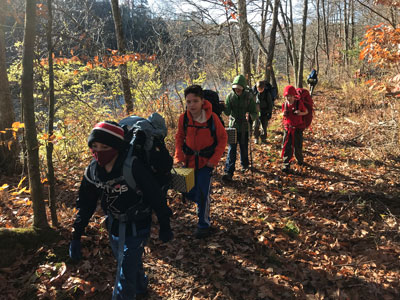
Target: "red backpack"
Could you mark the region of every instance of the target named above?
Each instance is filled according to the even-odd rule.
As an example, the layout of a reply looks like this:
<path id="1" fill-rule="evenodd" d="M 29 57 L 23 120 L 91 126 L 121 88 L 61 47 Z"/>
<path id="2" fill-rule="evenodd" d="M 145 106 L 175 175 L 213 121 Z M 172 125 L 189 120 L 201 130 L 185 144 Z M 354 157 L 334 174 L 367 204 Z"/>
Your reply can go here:
<path id="1" fill-rule="evenodd" d="M 304 105 L 307 109 L 308 110 L 308 114 L 303 116 L 304 128 L 308 128 L 311 124 L 313 117 L 314 112 L 313 107 L 313 101 L 311 96 L 308 90 L 303 88 L 297 88 L 296 91 L 299 101 L 302 101 Z"/>

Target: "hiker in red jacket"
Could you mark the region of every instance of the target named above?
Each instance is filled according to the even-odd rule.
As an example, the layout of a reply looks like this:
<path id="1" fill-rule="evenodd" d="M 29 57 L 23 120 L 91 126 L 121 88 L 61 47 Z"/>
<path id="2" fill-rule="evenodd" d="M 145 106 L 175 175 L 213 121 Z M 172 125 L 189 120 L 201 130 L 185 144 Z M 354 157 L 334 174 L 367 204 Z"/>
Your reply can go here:
<path id="1" fill-rule="evenodd" d="M 290 170 L 290 162 L 294 153 L 298 163 L 300 165 L 304 164 L 302 151 L 303 143 L 303 133 L 304 127 L 303 116 L 308 114 L 308 110 L 304 105 L 297 97 L 296 89 L 293 86 L 289 85 L 284 88 L 283 95 L 286 99 L 282 105 L 283 119 L 284 131 L 282 155 L 283 163 L 282 171 L 288 173 Z"/>
<path id="2" fill-rule="evenodd" d="M 195 234 L 196 238 L 202 238 L 207 237 L 210 233 L 210 192 L 212 171 L 217 165 L 224 152 L 227 142 L 227 134 L 218 116 L 212 112 L 212 106 L 210 102 L 204 99 L 202 88 L 198 85 L 194 85 L 186 88 L 184 92 L 187 107 L 187 111 L 182 114 L 179 119 L 178 130 L 176 135 L 175 156 L 175 161 L 186 167 L 195 169 L 195 185 L 190 192 L 183 196 L 197 203 L 198 225 Z"/>

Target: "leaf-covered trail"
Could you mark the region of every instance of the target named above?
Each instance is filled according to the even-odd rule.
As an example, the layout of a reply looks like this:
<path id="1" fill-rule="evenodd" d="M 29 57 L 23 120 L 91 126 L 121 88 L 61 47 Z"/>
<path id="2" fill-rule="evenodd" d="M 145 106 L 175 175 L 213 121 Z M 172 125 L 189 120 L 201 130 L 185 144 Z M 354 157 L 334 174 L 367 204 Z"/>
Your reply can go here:
<path id="1" fill-rule="evenodd" d="M 170 204 L 174 211 L 172 225 L 176 239 L 165 245 L 157 240 L 157 228 L 153 230 L 144 258 L 145 268 L 150 278 L 148 299 L 255 299 L 397 299 L 399 295 L 400 243 L 398 218 L 400 214 L 399 163 L 373 160 L 366 155 L 356 128 L 351 128 L 351 119 L 341 117 L 335 106 L 339 104 L 332 95 L 329 99 L 320 91 L 314 98 L 317 108 L 312 131 L 305 134 L 304 150 L 306 166 L 293 166 L 294 174 L 286 175 L 280 171 L 280 154 L 282 134 L 279 124 L 279 110 L 275 113 L 268 144 L 252 145 L 255 172 L 236 172 L 232 183 L 225 184 L 220 180 L 224 170 L 222 161 L 215 173 L 211 203 L 213 235 L 205 240 L 194 239 L 193 235 L 196 225 L 196 212 L 194 203 L 184 203 L 178 194 L 170 191 Z M 85 259 L 77 265 L 66 263 L 69 232 L 64 232 L 66 239 L 53 247 L 44 247 L 24 258 L 18 271 L 1 273 L 0 288 L 9 299 L 21 299 L 30 293 L 36 293 L 40 298 L 63 299 L 85 298 L 110 299 L 115 271 L 115 262 L 112 258 L 105 231 L 100 225 L 102 219 L 99 214 L 88 229 L 88 235 L 83 241 Z M 62 212 L 63 224 L 68 230 L 73 220 L 73 197 L 69 197 Z M 14 284 L 21 287 L 19 294 L 11 289 Z"/>
<path id="2" fill-rule="evenodd" d="M 352 129 L 343 132 L 345 120 L 341 120 L 330 106 L 335 105 L 321 93 L 315 97 L 317 110 L 312 132 L 305 133 L 305 159 L 308 165 L 304 167 L 294 166 L 295 174 L 287 176 L 280 171 L 280 143 L 282 136 L 280 131 L 270 131 L 268 145 L 253 145 L 254 173 L 236 173 L 233 183 L 223 184 L 221 180 L 222 166 L 218 168 L 213 187 L 212 204 L 214 235 L 204 242 L 193 239 L 192 234 L 195 224 L 195 212 L 192 205 L 187 206 L 178 201 L 173 204 L 176 214 L 174 225 L 177 238 L 173 244 L 160 248 L 150 245 L 152 252 L 166 267 L 159 273 L 157 266 L 151 267 L 155 279 L 154 290 L 160 294 L 166 290 L 169 299 L 243 299 L 395 299 L 399 296 L 400 243 L 398 217 L 400 213 L 399 195 L 399 165 L 370 160 L 363 155 L 358 144 L 353 141 L 345 142 L 353 134 Z M 326 110 L 318 109 L 326 106 Z"/>

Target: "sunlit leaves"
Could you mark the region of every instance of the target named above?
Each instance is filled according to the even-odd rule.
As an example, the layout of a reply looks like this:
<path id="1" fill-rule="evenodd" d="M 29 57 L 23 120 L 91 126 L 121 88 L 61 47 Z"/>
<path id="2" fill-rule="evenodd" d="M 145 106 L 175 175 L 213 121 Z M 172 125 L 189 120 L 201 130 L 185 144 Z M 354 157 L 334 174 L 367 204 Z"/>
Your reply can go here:
<path id="1" fill-rule="evenodd" d="M 394 64 L 398 64 L 400 60 L 400 28 L 394 28 L 388 25 L 383 24 L 379 24 L 368 28 L 364 36 L 364 40 L 360 44 L 363 48 L 360 54 L 360 59 L 364 60 L 364 59 L 371 63 L 373 63 L 380 67 L 390 66 Z"/>
<path id="2" fill-rule="evenodd" d="M 2 191 L 8 188 L 10 186 L 8 184 L 4 184 L 0 187 L 0 191 Z"/>

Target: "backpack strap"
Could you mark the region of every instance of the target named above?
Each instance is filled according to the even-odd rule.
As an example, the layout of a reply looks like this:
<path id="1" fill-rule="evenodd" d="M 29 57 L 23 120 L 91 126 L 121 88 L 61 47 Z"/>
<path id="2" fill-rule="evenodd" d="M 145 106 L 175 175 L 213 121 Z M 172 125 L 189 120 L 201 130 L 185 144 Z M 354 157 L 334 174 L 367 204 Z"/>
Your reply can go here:
<path id="1" fill-rule="evenodd" d="M 129 186 L 131 189 L 135 190 L 136 188 L 136 182 L 134 178 L 132 172 L 132 168 L 133 162 L 136 158 L 137 160 L 137 156 L 133 155 L 133 146 L 131 145 L 129 149 L 128 153 L 123 163 L 123 176 L 126 182 Z"/>
<path id="2" fill-rule="evenodd" d="M 187 112 L 185 112 L 184 117 L 183 124 L 185 136 L 183 145 L 182 146 L 182 151 L 187 155 L 195 155 L 195 167 L 196 171 L 198 169 L 199 161 L 199 156 L 210 158 L 214 153 L 218 142 L 217 140 L 216 129 L 213 116 L 211 113 L 211 117 L 207 120 L 207 126 L 203 126 L 189 125 L 188 123 L 189 121 L 187 116 Z M 187 127 L 196 127 L 194 128 L 204 129 L 209 128 L 211 135 L 212 136 L 214 140 L 213 144 L 200 150 L 201 151 L 195 151 L 189 147 L 186 143 L 186 139 Z"/>
<path id="3" fill-rule="evenodd" d="M 209 128 L 210 130 L 211 135 L 214 139 L 214 142 L 218 141 L 217 140 L 216 132 L 216 128 L 214 123 L 213 114 L 207 121 L 207 126 L 203 126 L 189 125 L 189 120 L 187 116 L 187 112 L 185 111 L 183 123 L 183 127 L 185 135 L 185 139 L 186 139 L 187 129 L 187 127 L 204 128 Z"/>

